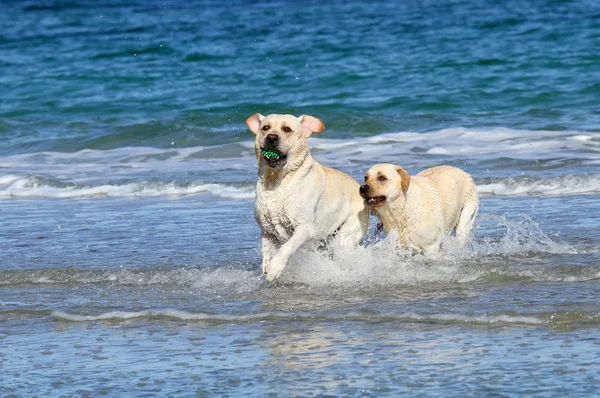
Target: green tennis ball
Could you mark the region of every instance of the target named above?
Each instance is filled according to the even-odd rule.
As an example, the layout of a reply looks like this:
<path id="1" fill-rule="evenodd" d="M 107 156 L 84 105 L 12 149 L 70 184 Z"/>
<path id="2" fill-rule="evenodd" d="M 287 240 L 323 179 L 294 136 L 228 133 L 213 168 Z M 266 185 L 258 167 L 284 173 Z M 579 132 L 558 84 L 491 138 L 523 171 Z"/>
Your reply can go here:
<path id="1" fill-rule="evenodd" d="M 261 149 L 261 152 L 264 157 L 275 160 L 279 159 L 281 156 L 280 154 L 272 150 Z"/>

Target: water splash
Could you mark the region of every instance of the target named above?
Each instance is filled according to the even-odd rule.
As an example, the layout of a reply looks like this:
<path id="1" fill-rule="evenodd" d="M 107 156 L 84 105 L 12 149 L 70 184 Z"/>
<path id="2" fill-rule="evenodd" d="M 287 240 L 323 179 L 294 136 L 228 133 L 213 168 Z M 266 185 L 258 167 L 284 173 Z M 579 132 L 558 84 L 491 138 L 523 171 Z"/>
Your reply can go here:
<path id="1" fill-rule="evenodd" d="M 541 269 L 535 265 L 522 265 L 522 257 L 546 254 L 576 254 L 575 249 L 565 244 L 554 241 L 540 229 L 539 225 L 526 215 L 520 215 L 520 219 L 511 220 L 506 217 L 489 214 L 481 216 L 478 220 L 478 225 L 494 223 L 495 236 L 473 237 L 463 248 L 455 237 L 448 237 L 444 240 L 442 250 L 437 255 L 428 257 L 419 254 L 415 255 L 399 249 L 394 236 L 389 236 L 379 241 L 372 234 L 369 238 L 373 243 L 352 249 L 334 248 L 325 254 L 314 250 L 303 250 L 301 255 L 294 258 L 284 273 L 283 281 L 316 286 L 371 287 L 397 285 L 415 285 L 427 283 L 471 283 L 493 275 L 514 279 L 557 280 L 552 269 Z M 591 274 L 587 272 L 586 277 L 596 279 L 600 272 Z"/>

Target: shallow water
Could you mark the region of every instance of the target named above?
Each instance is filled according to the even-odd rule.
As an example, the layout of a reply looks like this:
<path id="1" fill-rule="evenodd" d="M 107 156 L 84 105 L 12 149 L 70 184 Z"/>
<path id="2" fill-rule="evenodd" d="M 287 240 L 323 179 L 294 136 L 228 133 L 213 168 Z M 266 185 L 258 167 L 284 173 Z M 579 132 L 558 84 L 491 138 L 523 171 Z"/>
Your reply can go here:
<path id="1" fill-rule="evenodd" d="M 36 211 L 23 218 L 24 209 L 33 199 L 12 199 L 4 209 L 4 224 L 16 243 L 3 242 L 2 264 L 7 264 L 0 273 L 2 340 L 3 393 L 101 394 L 145 393 L 168 394 L 188 393 L 314 395 L 405 393 L 443 396 L 449 387 L 459 395 L 534 393 L 587 395 L 594 392 L 597 380 L 600 277 L 598 241 L 587 229 L 574 227 L 571 220 L 584 209 L 597 215 L 598 205 L 593 195 L 563 197 L 482 199 L 483 211 L 468 249 L 456 249 L 450 239 L 439 258 L 430 259 L 394 252 L 393 245 L 372 231 L 367 246 L 329 256 L 307 249 L 293 260 L 279 284 L 270 287 L 259 274 L 258 229 L 251 218 L 252 200 L 216 199 L 207 194 L 173 198 L 109 199 L 35 199 Z M 501 216 L 495 213 L 517 214 L 526 209 L 535 215 Z M 593 230 L 598 227 L 598 217 L 587 220 Z M 211 228 L 201 223 L 219 223 Z"/>
<path id="2" fill-rule="evenodd" d="M 590 52 L 600 35 L 600 10 L 595 2 L 513 2 L 505 6 L 489 2 L 436 1 L 404 4 L 237 2 L 221 5 L 200 1 L 182 7 L 170 3 L 103 1 L 98 3 L 31 1 L 8 4 L 0 15 L 0 83 L 3 92 L 0 113 L 0 394 L 9 396 L 186 395 L 369 395 L 478 396 L 499 395 L 590 396 L 596 393 L 600 367 L 600 237 L 600 140 L 597 104 L 598 58 Z M 363 245 L 353 250 L 303 248 L 292 260 L 279 283 L 270 286 L 260 274 L 259 230 L 252 216 L 256 172 L 252 136 L 243 123 L 252 112 L 312 113 L 328 127 L 309 142 L 314 158 L 359 180 L 373 163 L 399 163 L 412 174 L 432 165 L 452 164 L 474 175 L 482 201 L 471 242 L 462 250 L 451 237 L 436 258 L 406 255 L 372 227 Z"/>

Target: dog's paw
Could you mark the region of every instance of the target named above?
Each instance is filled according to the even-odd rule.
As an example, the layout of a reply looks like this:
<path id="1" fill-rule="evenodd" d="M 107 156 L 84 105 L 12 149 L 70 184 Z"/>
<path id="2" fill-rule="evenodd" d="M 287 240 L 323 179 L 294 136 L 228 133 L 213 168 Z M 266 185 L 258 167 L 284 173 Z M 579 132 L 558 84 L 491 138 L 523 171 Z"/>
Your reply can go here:
<path id="1" fill-rule="evenodd" d="M 261 267 L 262 274 L 267 274 L 267 270 L 268 262 L 263 261 Z"/>
<path id="2" fill-rule="evenodd" d="M 284 268 L 286 264 L 277 260 L 275 257 L 267 265 L 264 270 L 264 273 L 268 282 L 272 282 L 281 277 Z"/>
<path id="3" fill-rule="evenodd" d="M 266 280 L 270 283 L 274 282 L 277 279 L 281 276 L 281 273 L 278 274 L 274 273 L 267 273 L 266 276 Z"/>

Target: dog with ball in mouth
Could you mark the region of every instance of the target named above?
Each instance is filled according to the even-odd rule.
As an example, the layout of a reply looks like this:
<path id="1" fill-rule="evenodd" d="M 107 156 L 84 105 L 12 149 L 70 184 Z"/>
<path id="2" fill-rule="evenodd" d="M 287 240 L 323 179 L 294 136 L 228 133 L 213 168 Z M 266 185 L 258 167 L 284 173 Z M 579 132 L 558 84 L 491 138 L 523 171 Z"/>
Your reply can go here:
<path id="1" fill-rule="evenodd" d="M 307 141 L 312 134 L 321 132 L 325 126 L 319 119 L 308 115 L 299 116 L 274 114 L 266 116 L 257 113 L 246 119 L 246 124 L 255 136 L 255 147 L 258 169 L 255 206 L 255 218 L 261 229 L 262 270 L 268 281 L 272 282 L 280 277 L 293 254 L 303 245 L 314 240 L 337 239 L 342 246 L 351 247 L 358 245 L 368 231 L 369 213 L 359 192 L 359 185 L 354 179 L 340 171 L 323 166 L 311 157 Z"/>

